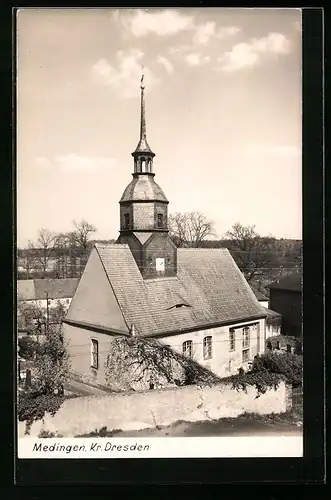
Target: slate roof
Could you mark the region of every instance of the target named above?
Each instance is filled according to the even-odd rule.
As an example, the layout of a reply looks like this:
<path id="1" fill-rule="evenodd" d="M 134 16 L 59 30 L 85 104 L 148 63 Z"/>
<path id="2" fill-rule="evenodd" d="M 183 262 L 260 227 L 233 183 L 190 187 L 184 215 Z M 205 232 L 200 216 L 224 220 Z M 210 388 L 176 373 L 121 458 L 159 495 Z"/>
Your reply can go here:
<path id="1" fill-rule="evenodd" d="M 266 311 L 260 304 L 227 249 L 178 249 L 177 264 L 177 277 L 144 280 L 127 244 L 97 245 L 95 247 L 99 255 L 128 327 L 134 324 L 136 333 L 142 336 L 176 333 L 187 330 L 208 327 L 251 319 L 266 317 Z M 183 307 L 174 307 L 181 304 Z"/>
<path id="2" fill-rule="evenodd" d="M 284 277 L 274 282 L 269 284 L 268 287 L 270 289 L 279 289 L 284 290 L 301 292 L 302 290 L 302 277 L 301 273 L 294 273 L 292 274 Z"/>
<path id="3" fill-rule="evenodd" d="M 135 175 L 130 183 L 125 189 L 121 198 L 120 202 L 126 202 L 139 200 L 140 201 L 156 200 L 165 202 L 169 202 L 168 201 L 163 191 L 159 185 L 154 181 L 154 177 L 150 175 Z"/>
<path id="4" fill-rule="evenodd" d="M 17 280 L 17 295 L 19 299 L 26 300 L 41 300 L 47 298 L 47 292 L 50 299 L 72 298 L 76 290 L 79 280 L 78 278 L 70 278 L 66 279 L 45 279 L 23 280 Z"/>
<path id="5" fill-rule="evenodd" d="M 258 290 L 251 286 L 251 288 L 254 294 L 259 301 L 267 301 L 270 299 L 264 295 Z"/>

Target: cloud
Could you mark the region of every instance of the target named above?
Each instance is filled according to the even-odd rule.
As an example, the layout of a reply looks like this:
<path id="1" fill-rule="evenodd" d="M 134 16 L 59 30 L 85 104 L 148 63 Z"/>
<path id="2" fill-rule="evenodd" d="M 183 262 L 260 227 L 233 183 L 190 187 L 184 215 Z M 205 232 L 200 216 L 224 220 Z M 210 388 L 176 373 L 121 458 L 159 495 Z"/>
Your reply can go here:
<path id="1" fill-rule="evenodd" d="M 225 39 L 233 36 L 240 32 L 241 28 L 237 26 L 226 26 L 220 27 L 217 31 L 216 27 L 216 23 L 214 21 L 210 21 L 198 26 L 194 35 L 193 39 L 193 43 L 199 45 L 205 45 L 213 38 Z"/>
<path id="2" fill-rule="evenodd" d="M 132 33 L 136 37 L 143 37 L 151 33 L 160 36 L 171 36 L 188 29 L 192 28 L 193 24 L 193 17 L 182 14 L 175 10 L 163 10 L 151 11 L 138 9 L 133 11 L 115 11 L 115 19 L 119 20 L 124 28 Z"/>
<path id="3" fill-rule="evenodd" d="M 206 44 L 215 33 L 215 28 L 216 24 L 214 21 L 210 21 L 197 27 L 196 31 L 194 35 L 193 42 L 199 45 L 203 45 Z"/>
<path id="4" fill-rule="evenodd" d="M 139 95 L 140 89 L 140 82 L 144 53 L 138 49 L 131 49 L 127 51 L 119 51 L 117 54 L 117 65 L 112 65 L 105 59 L 101 59 L 92 66 L 92 77 L 98 82 L 104 85 L 112 87 L 117 91 L 122 98 L 133 98 Z M 144 67 L 145 82 L 149 89 L 153 87 L 158 81 L 157 77 L 154 74 L 148 67 Z"/>
<path id="5" fill-rule="evenodd" d="M 181 56 L 182 55 L 186 52 L 192 49 L 192 45 L 186 44 L 183 45 L 171 47 L 168 50 L 169 54 L 173 55 L 177 55 Z"/>
<path id="6" fill-rule="evenodd" d="M 157 63 L 158 63 L 164 66 L 164 67 L 168 73 L 173 73 L 174 69 L 174 67 L 172 63 L 166 57 L 159 55 L 157 58 Z"/>
<path id="7" fill-rule="evenodd" d="M 35 158 L 38 164 L 43 167 L 45 166 L 63 170 L 63 171 L 72 172 L 93 171 L 105 169 L 110 169 L 114 168 L 117 164 L 117 160 L 113 158 L 109 157 L 90 157 L 73 153 L 69 153 L 62 155 L 56 156 L 53 161 L 43 157 Z"/>
<path id="8" fill-rule="evenodd" d="M 281 157 L 286 158 L 297 158 L 301 156 L 301 152 L 299 148 L 293 145 L 254 145 L 249 147 L 248 147 L 246 152 L 251 156 L 262 156 L 269 155 Z"/>
<path id="9" fill-rule="evenodd" d="M 280 54 L 287 54 L 290 49 L 290 42 L 282 33 L 271 33 L 267 36 L 259 39 L 255 38 L 246 43 L 240 43 L 235 45 L 230 52 L 227 52 L 217 60 L 221 63 L 220 70 L 229 72 L 238 70 L 258 64 L 261 60 L 261 55 L 269 53 Z"/>
<path id="10" fill-rule="evenodd" d="M 257 52 L 265 53 L 266 52 L 272 52 L 280 54 L 285 54 L 289 52 L 290 47 L 290 43 L 288 39 L 284 35 L 280 33 L 270 33 L 268 36 L 260 39 L 252 39 L 251 44 L 252 48 Z"/>
<path id="11" fill-rule="evenodd" d="M 217 31 L 216 36 L 218 38 L 222 39 L 234 36 L 240 32 L 241 30 L 241 28 L 237 26 L 224 26 L 226 27 L 222 27 Z"/>
<path id="12" fill-rule="evenodd" d="M 208 56 L 203 56 L 199 53 L 192 53 L 190 54 L 189 54 L 184 58 L 188 65 L 189 64 L 191 66 L 198 66 L 204 64 L 210 60 L 210 57 Z"/>

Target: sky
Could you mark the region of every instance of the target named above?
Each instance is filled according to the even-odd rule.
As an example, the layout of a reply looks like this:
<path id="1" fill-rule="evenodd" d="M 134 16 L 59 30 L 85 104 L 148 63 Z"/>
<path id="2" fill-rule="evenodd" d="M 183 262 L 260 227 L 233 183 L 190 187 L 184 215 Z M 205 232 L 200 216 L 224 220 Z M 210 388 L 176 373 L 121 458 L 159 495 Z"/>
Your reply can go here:
<path id="1" fill-rule="evenodd" d="M 35 240 L 39 229 L 46 228 L 57 233 L 73 230 L 73 221 L 86 220 L 97 227 L 96 239 L 117 238 L 119 229 L 119 201 L 126 186 L 132 179 L 133 161 L 131 154 L 139 140 L 141 66 L 144 65 L 147 131 L 149 145 L 156 155 L 154 162 L 155 181 L 162 187 L 169 201 L 169 213 L 199 211 L 212 220 L 219 239 L 237 222 L 255 226 L 259 234 L 298 239 L 302 238 L 301 159 L 301 11 L 297 9 L 227 9 L 223 8 L 139 9 L 19 9 L 17 16 L 17 244 L 22 247 Z"/>

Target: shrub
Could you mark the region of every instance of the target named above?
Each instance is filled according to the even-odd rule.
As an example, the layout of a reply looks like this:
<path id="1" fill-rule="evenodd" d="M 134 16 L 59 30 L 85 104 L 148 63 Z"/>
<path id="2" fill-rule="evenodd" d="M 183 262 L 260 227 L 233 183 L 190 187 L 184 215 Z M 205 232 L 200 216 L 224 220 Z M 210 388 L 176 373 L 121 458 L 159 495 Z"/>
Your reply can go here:
<path id="1" fill-rule="evenodd" d="M 56 437 L 59 438 L 64 437 L 60 434 L 54 433 L 50 431 L 44 430 L 43 430 L 39 433 L 38 438 L 52 438 Z"/>
<path id="2" fill-rule="evenodd" d="M 293 386 L 299 386 L 302 382 L 302 356 L 290 353 L 283 354 L 267 353 L 267 354 L 255 356 L 252 364 L 250 370 L 245 373 L 242 371 L 237 375 L 230 377 L 234 389 L 247 391 L 247 386 L 255 386 L 257 393 L 257 397 L 264 393 L 269 389 L 277 389 L 281 380 Z"/>
<path id="3" fill-rule="evenodd" d="M 253 373 L 269 371 L 268 372 L 282 375 L 285 382 L 294 386 L 298 386 L 302 384 L 303 364 L 303 360 L 301 355 L 290 353 L 279 354 L 271 352 L 254 358 L 251 370 Z"/>
<path id="4" fill-rule="evenodd" d="M 64 396 L 55 395 L 52 393 L 41 393 L 30 390 L 24 393 L 20 393 L 18 397 L 18 406 L 17 410 L 18 416 L 18 421 L 26 421 L 26 433 L 28 434 L 32 424 L 36 420 L 43 419 L 46 413 L 50 413 L 53 417 L 61 406 L 64 400 Z"/>
<path id="5" fill-rule="evenodd" d="M 19 354 L 22 358 L 29 359 L 33 359 L 36 353 L 38 353 L 38 352 L 40 348 L 40 344 L 34 340 L 27 336 L 23 337 L 18 340 Z"/>
<path id="6" fill-rule="evenodd" d="M 18 420 L 27 422 L 27 432 L 35 420 L 42 419 L 46 413 L 54 415 L 60 407 L 64 401 L 63 386 L 68 377 L 70 367 L 68 354 L 65 346 L 63 342 L 60 330 L 55 329 L 51 330 L 46 335 L 45 341 L 40 345 L 33 363 L 33 375 L 31 387 L 25 392 L 18 394 Z"/>
<path id="7" fill-rule="evenodd" d="M 118 429 L 108 430 L 106 426 L 103 427 L 98 430 L 97 428 L 89 433 L 76 436 L 77 437 L 111 437 L 123 431 L 120 429 Z"/>

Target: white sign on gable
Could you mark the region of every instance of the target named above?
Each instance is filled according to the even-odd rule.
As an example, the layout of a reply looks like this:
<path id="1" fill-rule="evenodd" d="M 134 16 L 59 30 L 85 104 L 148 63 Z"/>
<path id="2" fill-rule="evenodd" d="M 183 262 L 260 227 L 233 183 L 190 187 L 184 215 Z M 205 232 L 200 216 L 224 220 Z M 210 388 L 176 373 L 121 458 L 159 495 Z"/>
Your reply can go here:
<path id="1" fill-rule="evenodd" d="M 156 258 L 156 271 L 160 273 L 164 273 L 165 269 L 165 259 L 163 258 Z"/>

